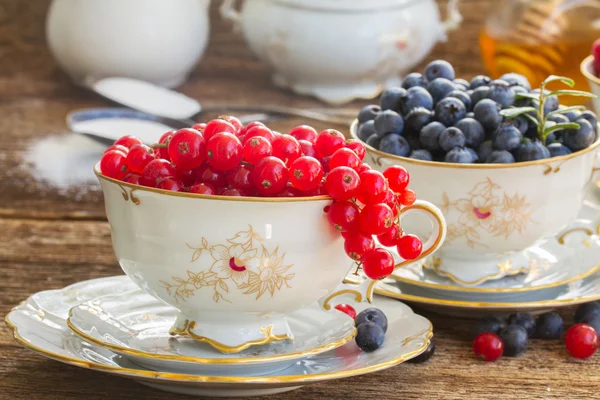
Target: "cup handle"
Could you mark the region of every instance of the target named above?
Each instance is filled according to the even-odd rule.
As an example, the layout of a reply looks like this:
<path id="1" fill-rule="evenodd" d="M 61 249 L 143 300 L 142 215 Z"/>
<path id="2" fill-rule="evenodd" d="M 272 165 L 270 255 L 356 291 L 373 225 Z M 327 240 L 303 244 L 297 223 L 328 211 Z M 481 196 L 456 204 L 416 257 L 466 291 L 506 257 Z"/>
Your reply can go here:
<path id="1" fill-rule="evenodd" d="M 240 12 L 236 10 L 235 6 L 236 4 L 236 0 L 224 0 L 219 8 L 220 15 L 223 19 L 231 21 L 233 24 L 233 28 L 234 32 L 239 32 L 241 25 L 241 19 Z"/>
<path id="2" fill-rule="evenodd" d="M 430 255 L 439 249 L 443 243 L 446 235 L 447 228 L 445 220 L 441 211 L 431 203 L 425 201 L 417 200 L 413 205 L 401 208 L 399 215 L 400 220 L 410 213 L 416 213 L 424 215 L 428 217 L 433 227 L 433 231 L 423 246 L 423 250 L 420 256 L 413 260 L 403 260 L 395 265 L 394 269 L 416 262 Z M 366 279 L 358 285 L 354 284 L 342 283 L 335 288 L 329 295 L 320 300 L 320 304 L 323 309 L 327 310 L 331 310 L 331 301 L 336 297 L 342 295 L 350 295 L 354 296 L 354 300 L 359 303 L 365 301 L 372 303 L 374 288 L 378 280 Z"/>

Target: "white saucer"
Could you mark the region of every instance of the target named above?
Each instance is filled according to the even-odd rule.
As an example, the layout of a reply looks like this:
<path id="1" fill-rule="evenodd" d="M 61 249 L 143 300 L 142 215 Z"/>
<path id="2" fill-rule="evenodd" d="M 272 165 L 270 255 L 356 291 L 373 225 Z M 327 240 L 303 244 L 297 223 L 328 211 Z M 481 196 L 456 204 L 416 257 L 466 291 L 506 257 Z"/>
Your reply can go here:
<path id="1" fill-rule="evenodd" d="M 298 362 L 276 375 L 256 376 L 235 376 L 197 375 L 154 371 L 140 367 L 127 358 L 101 347 L 82 340 L 67 328 L 66 321 L 69 309 L 80 303 L 79 299 L 89 300 L 99 293 L 110 294 L 110 287 L 119 292 L 130 284 L 127 277 L 122 276 L 86 281 L 57 291 L 41 292 L 24 301 L 7 315 L 6 322 L 20 344 L 42 355 L 77 367 L 99 371 L 132 379 L 151 387 L 171 392 L 205 396 L 228 397 L 243 397 L 279 393 L 295 389 L 308 384 L 355 376 L 385 369 L 415 357 L 426 349 L 432 335 L 432 326 L 428 320 L 412 312 L 410 308 L 399 302 L 378 296 L 374 304 L 388 316 L 389 326 L 384 345 L 374 353 L 361 352 L 353 341 L 341 347 Z M 359 311 L 368 306 L 361 304 L 354 307 Z M 39 308 L 40 303 L 51 308 Z M 45 300 L 40 302 L 33 298 Z"/>
<path id="2" fill-rule="evenodd" d="M 225 375 L 264 375 L 285 369 L 297 361 L 340 347 L 354 338 L 356 331 L 353 320 L 338 310 L 325 311 L 317 304 L 289 314 L 286 318 L 294 337 L 294 341 L 280 341 L 248 349 L 238 353 L 221 353 L 208 344 L 198 342 L 188 337 L 173 337 L 169 331 L 177 317 L 177 310 L 141 290 L 137 289 L 120 294 L 104 296 L 76 306 L 71 309 L 67 324 L 72 331 L 84 340 L 106 348 L 129 358 L 138 364 L 149 369 L 196 374 Z"/>

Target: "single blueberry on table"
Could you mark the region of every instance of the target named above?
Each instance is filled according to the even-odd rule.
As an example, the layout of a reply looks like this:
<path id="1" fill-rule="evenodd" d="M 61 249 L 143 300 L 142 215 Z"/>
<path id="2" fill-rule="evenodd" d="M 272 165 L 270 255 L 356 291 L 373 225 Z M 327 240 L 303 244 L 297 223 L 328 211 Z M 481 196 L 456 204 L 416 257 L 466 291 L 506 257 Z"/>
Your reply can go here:
<path id="1" fill-rule="evenodd" d="M 508 124 L 501 124 L 498 128 L 494 134 L 493 139 L 493 145 L 496 150 L 504 150 L 511 151 L 519 147 L 521 142 L 522 136 L 518 129 L 512 125 Z"/>
<path id="2" fill-rule="evenodd" d="M 453 66 L 448 62 L 444 60 L 436 60 L 431 62 L 426 66 L 424 71 L 424 75 L 427 80 L 431 82 L 437 78 L 443 78 L 447 79 L 451 81 L 455 79 L 455 72 Z"/>
<path id="3" fill-rule="evenodd" d="M 452 126 L 465 117 L 466 113 L 466 108 L 462 101 L 457 98 L 453 97 L 446 97 L 441 100 L 436 104 L 435 109 L 435 118 L 440 122 L 446 126 Z"/>
<path id="4" fill-rule="evenodd" d="M 529 123 L 526 117 L 520 115 L 514 118 L 505 118 L 503 122 L 503 123 L 507 123 L 512 125 L 516 127 L 521 133 L 523 135 L 525 135 L 529 127 Z"/>
<path id="5" fill-rule="evenodd" d="M 374 120 L 369 120 L 359 126 L 357 136 L 358 134 L 359 139 L 365 142 L 366 142 L 369 137 L 375 133 Z"/>
<path id="6" fill-rule="evenodd" d="M 466 91 L 470 89 L 470 83 L 466 80 L 461 78 L 457 78 L 453 80 L 453 83 L 462 91 Z"/>
<path id="7" fill-rule="evenodd" d="M 548 150 L 550 153 L 550 157 L 556 157 L 571 154 L 571 151 L 565 146 L 561 143 L 555 142 L 547 145 Z"/>
<path id="8" fill-rule="evenodd" d="M 431 122 L 433 118 L 433 112 L 425 108 L 421 107 L 417 107 L 413 109 L 405 116 L 406 134 L 415 134 L 416 137 L 423 127 Z"/>
<path id="9" fill-rule="evenodd" d="M 485 160 L 485 163 L 494 164 L 505 164 L 514 163 L 515 159 L 512 153 L 506 150 L 495 150 L 490 153 Z"/>
<path id="10" fill-rule="evenodd" d="M 425 89 L 419 86 L 414 87 L 410 88 L 406 91 L 406 95 L 399 100 L 400 112 L 405 116 L 412 110 L 415 108 L 420 107 L 430 110 L 434 109 L 433 108 L 433 100 L 431 94 Z"/>
<path id="11" fill-rule="evenodd" d="M 370 120 L 373 120 L 381 110 L 379 106 L 377 105 L 367 105 L 360 110 L 358 115 L 358 119 L 359 123 L 364 123 Z"/>
<path id="12" fill-rule="evenodd" d="M 543 159 L 550 158 L 550 153 L 548 149 L 538 140 L 532 140 L 525 138 L 520 144 L 516 151 L 516 161 L 519 162 L 531 161 Z"/>
<path id="13" fill-rule="evenodd" d="M 397 134 L 392 133 L 385 136 L 380 140 L 379 145 L 379 150 L 387 153 L 395 155 L 404 157 L 410 154 L 411 149 L 409 144 L 405 138 Z"/>
<path id="14" fill-rule="evenodd" d="M 491 333 L 498 334 L 500 330 L 504 329 L 506 327 L 507 323 L 505 319 L 501 317 L 497 316 L 486 316 L 477 321 L 475 326 L 472 331 L 472 337 L 473 339 L 479 335 L 479 334 L 487 332 Z"/>
<path id="15" fill-rule="evenodd" d="M 596 330 L 597 333 L 600 332 L 600 315 L 596 314 L 592 314 L 582 318 L 581 323 L 583 323 L 589 325 Z"/>
<path id="16" fill-rule="evenodd" d="M 508 323 L 510 324 L 514 324 L 522 326 L 526 330 L 529 337 L 533 336 L 536 330 L 536 321 L 532 314 L 526 313 L 517 313 L 509 316 Z"/>
<path id="17" fill-rule="evenodd" d="M 456 89 L 447 94 L 445 98 L 452 97 L 459 99 L 465 106 L 466 109 L 469 110 L 471 109 L 471 99 L 469 95 L 466 91 L 456 90 Z"/>
<path id="18" fill-rule="evenodd" d="M 491 140 L 487 140 L 483 142 L 482 142 L 477 149 L 477 152 L 479 156 L 479 160 L 483 162 L 487 162 L 487 159 L 490 154 L 494 151 L 493 145 Z"/>
<path id="19" fill-rule="evenodd" d="M 376 324 L 380 326 L 384 333 L 387 332 L 388 326 L 388 321 L 386 315 L 379 309 L 374 307 L 370 307 L 362 311 L 356 316 L 355 320 L 355 324 L 357 327 L 361 324 L 365 322 L 371 322 Z"/>
<path id="20" fill-rule="evenodd" d="M 407 361 L 409 363 L 418 364 L 423 363 L 427 361 L 434 355 L 436 347 L 435 342 L 432 338 L 428 346 L 425 351 L 416 357 L 413 358 Z"/>
<path id="21" fill-rule="evenodd" d="M 386 110 L 381 112 L 380 112 L 374 120 L 375 132 L 380 136 L 390 133 L 394 133 L 401 134 L 404 128 L 404 121 L 401 115 L 396 112 L 392 110 Z"/>
<path id="22" fill-rule="evenodd" d="M 507 82 L 512 86 L 518 86 L 522 87 L 528 91 L 531 91 L 531 85 L 527 78 L 523 75 L 516 73 L 507 73 L 498 78 Z"/>
<path id="23" fill-rule="evenodd" d="M 562 336 L 563 328 L 563 319 L 558 313 L 554 312 L 548 312 L 543 314 L 542 314 L 537 318 L 536 325 L 536 330 L 535 337 L 542 339 L 558 339 Z"/>
<path id="24" fill-rule="evenodd" d="M 477 103 L 474 107 L 474 111 L 475 119 L 481 123 L 487 132 L 492 132 L 496 131 L 502 122 L 503 118 L 499 113 L 501 106 L 497 103 L 492 100 L 488 99 L 483 99 Z M 514 129 L 518 132 L 516 128 Z"/>
<path id="25" fill-rule="evenodd" d="M 480 102 L 482 100 L 487 98 L 490 90 L 489 86 L 481 86 L 476 89 L 475 89 L 471 95 L 471 100 L 472 108 L 474 108 L 476 104 Z"/>
<path id="26" fill-rule="evenodd" d="M 473 78 L 472 79 L 470 83 L 470 89 L 474 90 L 482 86 L 487 86 L 493 80 L 489 77 L 484 75 L 478 75 Z"/>
<path id="27" fill-rule="evenodd" d="M 508 82 L 501 80 L 495 80 L 490 83 L 489 87 L 488 98 L 498 103 L 504 108 L 508 107 L 514 104 L 515 100 L 515 93 L 513 89 Z"/>
<path id="28" fill-rule="evenodd" d="M 425 77 L 421 74 L 416 72 L 412 72 L 414 73 L 410 73 L 403 78 L 401 86 L 405 89 L 408 89 L 412 87 L 419 86 L 425 88 L 427 87 L 428 82 Z"/>
<path id="29" fill-rule="evenodd" d="M 504 351 L 503 355 L 510 357 L 516 357 L 522 354 L 526 350 L 528 343 L 528 335 L 526 329 L 519 325 L 509 324 L 502 330 L 498 334 L 504 343 Z"/>
<path id="30" fill-rule="evenodd" d="M 448 127 L 441 132 L 439 139 L 439 144 L 442 150 L 447 152 L 456 147 L 464 147 L 466 142 L 465 136 L 461 130 L 455 127 Z"/>
<path id="31" fill-rule="evenodd" d="M 402 98 L 406 96 L 407 90 L 400 87 L 394 87 L 384 91 L 380 97 L 380 106 L 381 110 L 392 110 L 398 112 L 400 111 L 400 102 Z"/>
<path id="32" fill-rule="evenodd" d="M 456 147 L 447 152 L 444 158 L 444 161 L 450 163 L 475 163 L 476 160 L 473 158 L 473 154 L 468 148 L 462 147 Z"/>
<path id="33" fill-rule="evenodd" d="M 466 117 L 456 123 L 455 127 L 461 130 L 465 136 L 466 141 L 465 144 L 467 147 L 476 148 L 484 141 L 485 135 L 484 129 L 480 122 L 472 118 Z"/>
<path id="34" fill-rule="evenodd" d="M 433 159 L 432 155 L 431 154 L 428 150 L 422 149 L 416 149 L 418 150 L 413 150 L 410 155 L 409 158 L 421 160 L 426 161 L 432 161 Z"/>
<path id="35" fill-rule="evenodd" d="M 442 149 L 439 145 L 439 137 L 442 131 L 447 128 L 439 122 L 435 121 L 431 122 L 422 128 L 419 135 L 420 143 L 423 149 L 425 149 L 433 153 L 437 153 Z"/>
<path id="36" fill-rule="evenodd" d="M 427 91 L 430 93 L 433 99 L 433 103 L 435 104 L 456 88 L 454 84 L 450 80 L 443 78 L 437 78 L 430 82 L 427 87 Z"/>
<path id="37" fill-rule="evenodd" d="M 584 303 L 578 307 L 576 311 L 574 316 L 574 320 L 576 323 L 580 323 L 584 317 L 594 314 L 600 315 L 600 301 L 594 301 L 592 302 Z"/>
<path id="38" fill-rule="evenodd" d="M 566 146 L 573 152 L 588 148 L 596 139 L 596 133 L 590 122 L 582 118 L 580 118 L 574 122 L 580 125 L 579 129 L 570 129 L 564 130 L 562 135 L 563 143 Z"/>
<path id="39" fill-rule="evenodd" d="M 355 338 L 355 342 L 360 349 L 365 352 L 370 352 L 374 351 L 378 349 L 383 345 L 385 337 L 385 333 L 381 327 L 377 324 L 372 322 L 364 322 L 357 326 L 357 334 Z"/>
<path id="40" fill-rule="evenodd" d="M 381 137 L 374 133 L 366 140 L 366 144 L 376 149 L 379 149 L 380 145 Z"/>
<path id="41" fill-rule="evenodd" d="M 597 128 L 598 124 L 598 120 L 596 114 L 589 110 L 584 111 L 580 113 L 582 114 L 578 117 L 586 120 L 591 124 L 595 131 Z"/>

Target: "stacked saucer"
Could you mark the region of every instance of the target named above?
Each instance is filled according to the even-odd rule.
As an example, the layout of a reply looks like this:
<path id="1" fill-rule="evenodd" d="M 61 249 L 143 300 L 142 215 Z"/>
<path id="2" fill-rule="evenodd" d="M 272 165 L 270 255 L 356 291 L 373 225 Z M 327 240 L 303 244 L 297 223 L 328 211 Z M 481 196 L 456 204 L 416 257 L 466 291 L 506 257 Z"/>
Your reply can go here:
<path id="1" fill-rule="evenodd" d="M 187 336 L 173 336 L 168 332 L 177 317 L 177 310 L 142 291 L 126 275 L 79 282 L 60 290 L 43 291 L 33 295 L 10 312 L 6 318 L 6 322 L 22 345 L 47 357 L 76 366 L 130 378 L 148 386 L 172 392 L 208 396 L 250 396 L 288 391 L 308 384 L 364 374 L 393 366 L 416 356 L 426 349 L 432 335 L 432 326 L 428 320 L 412 312 L 410 308 L 399 302 L 381 297 L 375 298 L 376 304 L 387 316 L 390 325 L 383 346 L 373 353 L 362 352 L 352 340 L 356 331 L 352 319 L 337 310 L 324 311 L 318 303 L 287 315 L 286 319 L 294 336 L 294 341 L 286 340 L 257 345 L 236 353 L 222 353 L 207 343 L 201 343 Z M 358 311 L 365 309 L 367 304 L 353 304 Z"/>

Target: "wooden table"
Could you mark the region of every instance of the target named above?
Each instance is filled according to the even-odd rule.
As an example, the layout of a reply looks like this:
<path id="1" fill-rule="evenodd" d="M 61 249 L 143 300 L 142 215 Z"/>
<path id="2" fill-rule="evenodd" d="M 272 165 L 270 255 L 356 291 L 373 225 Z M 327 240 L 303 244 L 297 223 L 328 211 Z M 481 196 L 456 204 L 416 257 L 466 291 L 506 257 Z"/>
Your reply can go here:
<path id="1" fill-rule="evenodd" d="M 103 100 L 73 85 L 54 63 L 45 45 L 43 23 L 48 1 L 0 0 L 0 215 L 0 315 L 5 315 L 14 305 L 36 291 L 61 287 L 83 279 L 120 274 L 110 243 L 110 230 L 105 218 L 101 194 L 96 189 L 79 196 L 64 194 L 37 182 L 23 167 L 22 157 L 29 145 L 47 135 L 65 132 L 64 116 L 70 109 L 108 105 Z M 433 359 L 424 365 L 405 364 L 371 375 L 311 386 L 277 397 L 283 399 L 306 399 L 329 398 L 363 399 L 372 397 L 402 399 L 479 399 L 502 398 L 537 399 L 597 399 L 600 388 L 600 355 L 588 361 L 578 361 L 568 356 L 561 343 L 534 340 L 526 354 L 518 359 L 506 358 L 492 364 L 480 362 L 473 357 L 468 332 L 474 322 L 424 313 L 434 322 L 438 349 Z M 0 399 L 90 399 L 184 399 L 188 397 L 158 392 L 126 380 L 76 368 L 45 359 L 19 346 L 5 326 L 0 326 Z M 201 64 L 181 90 L 207 103 L 223 103 L 233 99 L 240 104 L 256 102 L 305 107 L 324 106 L 317 101 L 278 90 L 270 83 L 268 69 L 251 55 L 240 38 L 230 32 L 230 27 L 220 22 L 213 7 L 214 16 L 210 46 Z M 458 75 L 469 77 L 482 71 L 476 39 L 482 19 L 492 1 L 464 0 L 461 7 L 466 15 L 462 30 L 451 35 L 449 43 L 435 48 L 435 58 L 445 58 L 456 64 Z M 273 125 L 279 130 L 284 130 L 301 122 L 291 119 Z M 358 109 L 364 102 L 357 102 L 348 106 Z M 572 309 L 563 313 L 569 321 Z M 318 128 L 325 128 L 324 124 L 313 124 Z"/>

